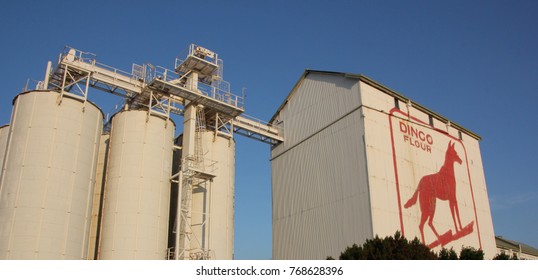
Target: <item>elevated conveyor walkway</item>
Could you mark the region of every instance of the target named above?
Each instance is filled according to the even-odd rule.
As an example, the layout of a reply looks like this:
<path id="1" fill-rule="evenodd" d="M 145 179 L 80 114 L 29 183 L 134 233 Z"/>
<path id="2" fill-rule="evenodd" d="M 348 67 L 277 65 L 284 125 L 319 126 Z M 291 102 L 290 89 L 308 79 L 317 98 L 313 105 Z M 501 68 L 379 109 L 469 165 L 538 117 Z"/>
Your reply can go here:
<path id="1" fill-rule="evenodd" d="M 244 102 L 243 97 L 232 94 L 229 90 L 229 85 L 220 79 L 218 71 L 218 60 L 215 54 L 202 48 L 203 55 L 190 55 L 175 66 L 176 70 L 172 70 L 161 67 L 133 64 L 131 73 L 97 62 L 95 54 L 66 47 L 59 57 L 57 66 L 50 75 L 49 88 L 54 88 L 62 92 L 73 92 L 75 88 L 86 99 L 88 87 L 93 87 L 102 91 L 126 97 L 127 103 L 134 107 L 152 107 L 152 102 L 158 103 L 161 108 L 160 115 L 168 109 L 163 107 L 169 106 L 168 112 L 182 114 L 183 110 L 177 109 L 177 104 L 184 106 L 188 103 L 203 105 L 208 115 L 220 115 L 223 122 L 228 124 L 228 130 L 273 145 L 284 141 L 279 129 L 254 118 L 241 116 L 244 112 Z M 187 75 L 194 70 L 200 72 L 200 81 L 195 90 L 187 84 Z M 208 81 L 212 81 L 209 85 Z"/>
<path id="2" fill-rule="evenodd" d="M 284 137 L 281 135 L 281 131 L 277 128 L 260 120 L 255 119 L 251 117 L 242 116 L 238 116 L 232 120 L 233 129 L 234 133 L 235 133 L 254 139 L 267 143 L 274 145 L 284 141 Z"/>
<path id="3" fill-rule="evenodd" d="M 202 105 L 208 109 L 228 116 L 235 117 L 243 113 L 242 104 L 242 98 L 236 95 L 231 94 L 210 86 L 203 87 L 202 86 L 195 90 L 188 88 L 185 83 L 178 82 L 178 79 L 172 79 L 167 81 L 166 78 L 170 79 L 170 76 L 163 76 L 165 77 L 158 76 L 151 81 L 148 85 L 148 87 L 161 93 L 176 96 L 194 103 Z"/>

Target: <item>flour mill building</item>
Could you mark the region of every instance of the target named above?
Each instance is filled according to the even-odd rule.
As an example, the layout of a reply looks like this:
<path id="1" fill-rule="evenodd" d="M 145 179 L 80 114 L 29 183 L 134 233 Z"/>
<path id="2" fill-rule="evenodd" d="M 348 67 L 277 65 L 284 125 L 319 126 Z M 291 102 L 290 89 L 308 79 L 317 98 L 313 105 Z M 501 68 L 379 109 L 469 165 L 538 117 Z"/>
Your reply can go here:
<path id="1" fill-rule="evenodd" d="M 479 144 L 480 139 L 478 135 L 364 76 L 345 73 L 306 70 L 270 122 L 274 125 L 280 127 L 286 140 L 271 150 L 273 201 L 273 259 L 323 259 L 329 256 L 338 256 L 346 247 L 354 243 L 361 244 L 368 238 L 387 236 L 399 231 L 410 239 L 417 237 L 434 250 L 453 247 L 458 252 L 463 245 L 483 249 L 486 258 L 492 258 L 496 253 L 495 239 Z"/>

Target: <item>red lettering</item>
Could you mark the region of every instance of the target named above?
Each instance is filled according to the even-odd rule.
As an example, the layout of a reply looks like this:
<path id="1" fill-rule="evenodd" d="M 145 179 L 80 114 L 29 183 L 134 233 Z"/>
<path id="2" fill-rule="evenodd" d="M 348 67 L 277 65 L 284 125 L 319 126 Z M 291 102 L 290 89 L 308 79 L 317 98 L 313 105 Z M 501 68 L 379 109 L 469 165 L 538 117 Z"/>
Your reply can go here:
<path id="1" fill-rule="evenodd" d="M 420 140 L 425 141 L 425 139 L 426 137 L 424 132 L 422 131 L 420 131 L 419 134 L 419 138 Z"/>
<path id="2" fill-rule="evenodd" d="M 400 128 L 401 132 L 406 133 L 407 133 L 407 126 L 404 122 L 400 121 Z"/>
<path id="3" fill-rule="evenodd" d="M 433 137 L 429 134 L 421 130 L 421 129 L 408 124 L 403 121 L 400 121 L 400 131 L 404 134 L 403 137 L 404 142 L 408 143 L 412 146 L 423 150 L 427 152 L 431 153 L 431 146 L 434 142 Z"/>
<path id="4" fill-rule="evenodd" d="M 416 138 L 418 135 L 418 129 L 414 128 L 415 127 L 410 126 L 411 134 L 411 136 Z"/>

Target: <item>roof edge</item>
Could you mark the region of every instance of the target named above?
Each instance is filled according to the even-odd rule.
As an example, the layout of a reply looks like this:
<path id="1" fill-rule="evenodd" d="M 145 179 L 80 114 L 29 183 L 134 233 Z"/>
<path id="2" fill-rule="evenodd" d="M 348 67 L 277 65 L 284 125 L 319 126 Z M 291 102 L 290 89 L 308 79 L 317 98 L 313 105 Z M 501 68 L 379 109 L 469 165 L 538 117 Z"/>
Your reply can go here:
<path id="1" fill-rule="evenodd" d="M 331 71 L 313 70 L 309 69 L 305 69 L 305 70 L 289 93 L 285 100 L 283 102 L 276 111 L 270 120 L 269 123 L 273 123 L 277 116 L 280 112 L 286 105 L 302 82 L 310 73 L 318 73 L 334 75 L 340 75 L 352 78 L 354 78 L 358 79 L 361 75 L 339 72 Z"/>
<path id="2" fill-rule="evenodd" d="M 458 124 L 451 121 L 447 118 L 419 104 L 412 101 L 412 100 L 397 92 L 366 76 L 361 74 L 348 73 L 342 72 L 326 71 L 306 69 L 300 77 L 284 101 L 279 107 L 268 123 L 273 123 L 280 112 L 286 105 L 292 97 L 293 95 L 304 80 L 310 73 L 317 73 L 333 75 L 340 75 L 348 78 L 357 79 L 381 91 L 394 97 L 403 102 L 412 104 L 416 108 L 423 112 L 432 116 L 445 123 L 449 123 L 453 127 L 478 140 L 482 140 L 481 136 L 469 130 Z"/>
<path id="3" fill-rule="evenodd" d="M 412 106 L 427 114 L 428 114 L 445 123 L 449 123 L 453 127 L 478 140 L 482 140 L 481 136 L 469 130 L 458 124 L 451 121 L 447 118 L 429 109 L 418 103 L 413 102 L 412 100 L 397 92 L 364 75 L 359 75 L 359 80 L 373 87 L 394 97 L 403 102 L 412 104 Z"/>
<path id="4" fill-rule="evenodd" d="M 500 241 L 508 244 L 511 245 L 516 248 L 520 249 L 522 253 L 528 254 L 531 255 L 538 256 L 538 249 L 531 246 L 527 244 L 512 240 L 507 239 L 501 236 L 495 236 L 496 242 L 496 245 L 499 249 L 499 247 L 497 242 Z"/>

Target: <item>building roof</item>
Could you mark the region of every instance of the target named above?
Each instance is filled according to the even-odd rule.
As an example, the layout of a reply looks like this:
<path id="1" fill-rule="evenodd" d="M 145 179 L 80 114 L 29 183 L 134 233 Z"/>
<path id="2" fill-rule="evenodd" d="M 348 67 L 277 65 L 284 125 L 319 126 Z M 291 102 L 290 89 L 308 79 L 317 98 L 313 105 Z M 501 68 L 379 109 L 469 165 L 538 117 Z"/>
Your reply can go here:
<path id="1" fill-rule="evenodd" d="M 496 236 L 495 239 L 497 248 L 507 249 L 511 249 L 514 251 L 519 251 L 519 250 L 521 246 L 521 252 L 530 255 L 538 256 L 538 249 L 526 244 L 520 242 L 507 239 L 501 236 Z"/>
<path id="2" fill-rule="evenodd" d="M 277 110 L 269 122 L 272 124 L 280 112 L 287 104 L 291 99 L 298 88 L 309 74 L 312 73 L 330 75 L 336 75 L 343 76 L 347 78 L 356 79 L 369 85 L 405 103 L 411 103 L 413 107 L 421 111 L 434 117 L 442 122 L 446 123 L 450 122 L 451 126 L 476 139 L 481 141 L 481 137 L 475 133 L 459 125 L 423 106 L 417 103 L 413 102 L 408 98 L 401 94 L 383 85 L 364 75 L 340 72 L 326 71 L 314 70 L 306 69 L 281 105 Z"/>

